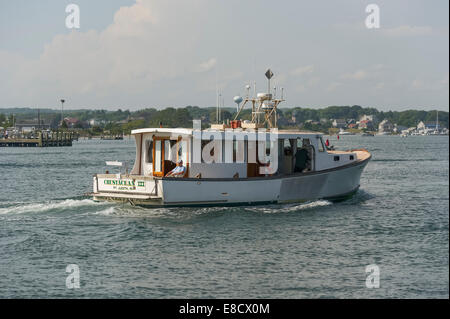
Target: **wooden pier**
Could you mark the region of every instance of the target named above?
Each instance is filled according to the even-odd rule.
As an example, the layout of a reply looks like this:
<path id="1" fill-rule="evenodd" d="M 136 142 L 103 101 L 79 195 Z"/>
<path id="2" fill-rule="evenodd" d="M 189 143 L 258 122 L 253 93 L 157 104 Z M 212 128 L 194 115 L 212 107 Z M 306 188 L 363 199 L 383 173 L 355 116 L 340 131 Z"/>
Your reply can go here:
<path id="1" fill-rule="evenodd" d="M 72 146 L 73 140 L 78 140 L 78 134 L 73 132 L 58 132 L 38 132 L 37 138 L 6 138 L 0 139 L 0 147 L 53 147 L 68 146 Z"/>

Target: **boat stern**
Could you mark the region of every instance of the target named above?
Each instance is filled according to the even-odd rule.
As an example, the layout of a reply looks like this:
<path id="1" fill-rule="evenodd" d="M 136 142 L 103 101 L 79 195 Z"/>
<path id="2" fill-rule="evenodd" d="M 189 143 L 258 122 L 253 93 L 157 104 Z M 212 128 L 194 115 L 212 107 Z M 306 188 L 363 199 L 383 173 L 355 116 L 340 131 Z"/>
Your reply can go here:
<path id="1" fill-rule="evenodd" d="M 105 201 L 128 202 L 133 205 L 146 204 L 154 204 L 159 205 L 162 201 L 162 185 L 161 180 L 150 177 L 134 175 L 120 174 L 95 174 L 93 177 L 93 192 L 90 194 L 95 201 Z"/>

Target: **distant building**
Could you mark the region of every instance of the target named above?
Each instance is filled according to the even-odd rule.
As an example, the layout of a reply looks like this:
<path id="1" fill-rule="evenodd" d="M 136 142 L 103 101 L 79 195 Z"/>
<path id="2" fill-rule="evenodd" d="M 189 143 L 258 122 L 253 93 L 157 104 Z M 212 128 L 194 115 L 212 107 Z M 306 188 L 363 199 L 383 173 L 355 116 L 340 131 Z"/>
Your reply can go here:
<path id="1" fill-rule="evenodd" d="M 133 116 L 129 116 L 131 117 L 128 117 L 127 122 L 134 120 L 132 121 L 141 120 L 145 120 L 146 118 L 142 116 L 135 116 L 137 117 Z"/>
<path id="2" fill-rule="evenodd" d="M 368 120 L 372 122 L 372 123 L 376 123 L 377 121 L 377 117 L 374 115 L 365 115 L 361 116 L 359 120 L 361 121 L 365 121 Z"/>
<path id="3" fill-rule="evenodd" d="M 311 120 L 306 120 L 305 123 L 306 124 L 308 123 L 314 125 L 318 125 L 322 124 L 318 121 L 313 120 L 309 119 Z"/>
<path id="4" fill-rule="evenodd" d="M 372 121 L 367 119 L 365 120 L 363 120 L 359 121 L 358 127 L 359 129 L 374 130 L 374 125 Z"/>
<path id="5" fill-rule="evenodd" d="M 394 129 L 394 126 L 389 120 L 385 119 L 379 124 L 378 129 L 378 134 L 389 134 L 393 133 Z"/>
<path id="6" fill-rule="evenodd" d="M 96 126 L 97 126 L 101 123 L 95 119 L 91 119 L 90 121 L 89 119 L 89 124 L 91 127 Z"/>
<path id="7" fill-rule="evenodd" d="M 35 121 L 24 121 L 20 123 L 15 123 L 15 127 L 17 131 L 26 133 L 27 132 L 31 132 L 35 130 L 42 129 L 49 129 L 51 125 L 41 122 L 40 126 L 37 120 Z"/>
<path id="8" fill-rule="evenodd" d="M 407 130 L 408 128 L 404 126 L 395 124 L 394 127 L 393 131 L 396 133 L 400 133 Z"/>
<path id="9" fill-rule="evenodd" d="M 74 128 L 80 121 L 78 119 L 74 118 L 64 118 L 64 120 L 66 123 L 68 128 Z"/>
<path id="10" fill-rule="evenodd" d="M 358 124 L 354 123 L 350 124 L 348 126 L 349 129 L 357 129 L 358 128 Z"/>
<path id="11" fill-rule="evenodd" d="M 345 119 L 334 119 L 332 123 L 333 127 L 338 128 L 345 128 L 347 127 L 347 123 Z"/>
<path id="12" fill-rule="evenodd" d="M 440 127 L 439 123 L 433 122 L 424 122 L 422 121 L 417 125 L 417 129 L 420 130 L 435 130 L 437 128 L 439 131 L 441 127 Z"/>

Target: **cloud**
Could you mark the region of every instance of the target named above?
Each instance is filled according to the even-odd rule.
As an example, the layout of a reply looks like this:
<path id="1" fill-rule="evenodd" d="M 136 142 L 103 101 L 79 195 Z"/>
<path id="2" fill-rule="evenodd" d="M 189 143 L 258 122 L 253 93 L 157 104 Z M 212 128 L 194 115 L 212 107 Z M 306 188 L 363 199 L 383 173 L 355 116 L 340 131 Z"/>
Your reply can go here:
<path id="1" fill-rule="evenodd" d="M 365 80 L 369 78 L 375 78 L 380 76 L 385 68 L 383 64 L 376 64 L 363 69 L 362 68 L 357 70 L 353 72 L 343 74 L 340 78 L 346 80 L 355 80 L 359 81 L 361 80 Z"/>
<path id="2" fill-rule="evenodd" d="M 449 80 L 449 73 L 447 73 L 441 81 L 441 84 L 448 87 L 447 88 L 448 90 Z"/>
<path id="3" fill-rule="evenodd" d="M 416 89 L 420 89 L 424 88 L 425 84 L 423 80 L 418 79 L 414 79 L 416 80 L 413 80 L 411 84 L 412 88 Z"/>
<path id="4" fill-rule="evenodd" d="M 384 88 L 385 87 L 385 83 L 384 82 L 380 82 L 376 84 L 375 87 L 376 90 L 380 90 Z"/>
<path id="5" fill-rule="evenodd" d="M 314 65 L 309 65 L 305 66 L 302 66 L 292 70 L 290 75 L 299 76 L 306 74 L 310 74 L 313 73 L 314 69 Z"/>
<path id="6" fill-rule="evenodd" d="M 342 83 L 338 82 L 333 82 L 329 85 L 328 86 L 326 90 L 327 92 L 331 92 L 335 91 L 335 90 L 343 85 Z"/>
<path id="7" fill-rule="evenodd" d="M 323 105 L 356 100 L 373 105 L 389 101 L 388 105 L 424 105 L 431 104 L 448 106 L 448 75 L 444 78 L 448 61 L 448 28 L 444 28 L 440 21 L 427 17 L 422 24 L 434 27 L 411 26 L 414 22 L 406 20 L 403 11 L 391 13 L 401 18 L 405 25 L 389 29 L 369 30 L 364 27 L 364 12 L 358 14 L 358 24 L 354 29 L 334 26 L 348 20 L 349 15 L 330 11 L 326 25 L 317 22 L 317 17 L 323 15 L 323 6 L 312 2 L 306 6 L 294 0 L 281 7 L 274 2 L 266 1 L 257 6 L 244 2 L 225 4 L 207 0 L 137 0 L 134 4 L 117 9 L 109 26 L 96 30 L 86 30 L 81 17 L 81 29 L 55 36 L 43 46 L 21 38 L 19 46 L 7 40 L 0 51 L 0 107 L 23 106 L 56 107 L 60 98 L 66 98 L 66 107 L 119 108 L 132 108 L 195 105 L 206 106 L 215 105 L 217 85 L 232 105 L 232 96 L 246 93 L 244 85 L 257 81 L 257 92 L 268 89 L 263 72 L 270 66 L 276 73 L 270 85 L 284 88 L 289 95 L 288 104 L 305 103 L 313 105 Z M 268 12 L 285 17 L 270 27 L 263 21 L 247 19 L 250 15 L 263 16 Z M 421 78 L 427 86 L 439 87 L 437 94 L 412 89 L 412 80 Z M 270 50 L 260 46 L 269 38 L 277 38 L 284 44 L 283 50 Z M 420 47 L 413 36 L 431 35 L 430 42 Z M 389 94 L 368 95 L 379 83 L 384 83 L 383 90 Z M 33 33 L 49 35 L 53 32 L 37 26 Z M 401 36 L 409 36 L 392 47 L 392 40 Z M 302 41 L 291 41 L 295 29 Z M 300 12 L 301 17 L 284 14 L 288 12 Z M 394 81 L 400 82 L 397 91 L 392 90 Z M 335 8 L 353 8 L 352 4 L 340 5 Z M 22 50 L 27 53 L 23 56 L 11 50 Z M 17 35 L 12 27 L 7 33 Z M 31 56 L 38 50 L 40 56 Z"/>
<path id="8" fill-rule="evenodd" d="M 68 34 L 56 35 L 51 42 L 45 45 L 41 55 L 36 58 L 25 58 L 4 51 L 0 52 L 0 74 L 10 80 L 0 89 L 1 105 L 6 106 L 19 102 L 23 105 L 40 105 L 51 106 L 62 96 L 66 97 L 68 104 L 80 101 L 86 106 L 114 100 L 117 104 L 112 107 L 144 100 L 143 96 L 152 96 L 152 91 L 160 93 L 160 87 L 170 88 L 171 92 L 166 102 L 157 104 L 168 106 L 175 102 L 175 90 L 190 90 L 185 86 L 187 77 L 193 86 L 203 81 L 211 83 L 216 76 L 206 74 L 217 65 L 217 57 L 211 57 L 199 63 L 198 48 L 204 40 L 198 31 L 203 20 L 208 18 L 208 0 L 178 1 L 174 11 L 172 2 L 152 0 L 137 0 L 135 4 L 128 7 L 121 7 L 115 14 L 112 24 L 101 31 L 73 31 Z M 229 68 L 220 74 L 224 79 L 236 76 L 236 69 Z M 215 91 L 215 85 L 210 85 L 211 90 Z M 211 77 L 205 81 L 204 76 Z"/>
<path id="9" fill-rule="evenodd" d="M 381 29 L 381 30 L 386 36 L 393 37 L 406 37 L 423 36 L 427 36 L 433 34 L 433 28 L 429 26 L 416 26 L 402 25 L 404 26 L 400 26 L 392 28 Z"/>
<path id="10" fill-rule="evenodd" d="M 352 73 L 343 74 L 341 77 L 343 79 L 361 80 L 365 79 L 368 75 L 368 72 L 360 69 Z"/>
<path id="11" fill-rule="evenodd" d="M 209 71 L 215 67 L 217 63 L 217 59 L 215 58 L 211 58 L 206 61 L 197 65 L 196 70 L 196 72 L 205 72 Z"/>

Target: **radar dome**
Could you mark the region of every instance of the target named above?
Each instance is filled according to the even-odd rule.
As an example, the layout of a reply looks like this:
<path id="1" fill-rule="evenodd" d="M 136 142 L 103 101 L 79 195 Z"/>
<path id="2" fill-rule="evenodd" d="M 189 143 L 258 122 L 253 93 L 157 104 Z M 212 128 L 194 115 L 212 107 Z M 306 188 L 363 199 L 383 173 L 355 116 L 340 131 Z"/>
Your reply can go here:
<path id="1" fill-rule="evenodd" d="M 243 100 L 244 99 L 240 96 L 235 96 L 233 99 L 236 104 L 240 104 Z"/>

